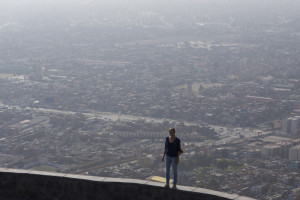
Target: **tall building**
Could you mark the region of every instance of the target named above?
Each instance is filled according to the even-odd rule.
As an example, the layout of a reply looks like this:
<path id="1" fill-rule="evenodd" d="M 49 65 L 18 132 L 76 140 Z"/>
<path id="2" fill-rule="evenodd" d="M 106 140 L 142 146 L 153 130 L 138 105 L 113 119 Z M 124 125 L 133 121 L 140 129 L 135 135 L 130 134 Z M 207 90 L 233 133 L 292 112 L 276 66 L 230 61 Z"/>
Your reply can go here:
<path id="1" fill-rule="evenodd" d="M 298 117 L 295 117 L 291 119 L 291 135 L 298 136 L 299 136 L 300 120 L 300 116 L 296 116 Z"/>
<path id="2" fill-rule="evenodd" d="M 288 119 L 284 119 L 282 122 L 282 130 L 283 134 L 288 134 L 286 135 L 290 134 L 291 128 L 291 118 L 286 118 Z"/>
<path id="3" fill-rule="evenodd" d="M 290 148 L 289 153 L 289 160 L 292 161 L 300 161 L 300 145 L 297 145 L 297 146 Z"/>

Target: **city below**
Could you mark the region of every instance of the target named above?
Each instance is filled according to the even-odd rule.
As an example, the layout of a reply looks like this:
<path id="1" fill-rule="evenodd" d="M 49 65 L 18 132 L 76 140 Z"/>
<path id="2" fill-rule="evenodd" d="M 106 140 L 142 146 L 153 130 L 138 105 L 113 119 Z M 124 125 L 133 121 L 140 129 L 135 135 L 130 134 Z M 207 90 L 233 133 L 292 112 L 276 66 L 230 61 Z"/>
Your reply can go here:
<path id="1" fill-rule="evenodd" d="M 270 13 L 257 11 L 256 15 L 251 15 L 251 8 L 232 0 L 237 7 L 215 2 L 212 6 L 205 0 L 187 5 L 180 0 L 172 5 L 163 3 L 151 4 L 106 5 L 102 7 L 95 1 L 81 1 L 64 10 L 49 3 L 55 11 L 41 10 L 43 4 L 37 4 L 34 12 L 18 12 L 24 3 L 0 5 L 0 97 L 0 167 L 7 168 L 25 169 L 121 178 L 149 179 L 164 182 L 166 164 L 162 161 L 165 139 L 169 136 L 168 129 L 174 127 L 184 150 L 178 165 L 178 184 L 210 189 L 265 200 L 300 200 L 300 38 L 298 3 L 288 0 L 295 9 L 278 0 L 276 5 L 263 0 L 262 9 L 274 9 Z M 291 12 L 286 12 L 287 6 Z"/>

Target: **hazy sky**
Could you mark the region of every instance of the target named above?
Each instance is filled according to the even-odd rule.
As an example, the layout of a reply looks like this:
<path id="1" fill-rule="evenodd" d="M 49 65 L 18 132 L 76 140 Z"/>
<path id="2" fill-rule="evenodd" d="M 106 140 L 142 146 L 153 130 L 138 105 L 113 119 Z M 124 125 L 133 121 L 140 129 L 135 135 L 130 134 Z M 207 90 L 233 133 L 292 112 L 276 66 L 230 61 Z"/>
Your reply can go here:
<path id="1" fill-rule="evenodd" d="M 0 25 L 9 22 L 35 21 L 38 18 L 43 17 L 49 20 L 53 18 L 59 20 L 78 18 L 102 18 L 106 17 L 121 18 L 129 16 L 134 20 L 135 15 L 141 12 L 151 11 L 164 16 L 167 20 L 171 18 L 182 17 L 188 16 L 187 21 L 191 18 L 195 20 L 209 19 L 220 20 L 224 18 L 231 18 L 240 19 L 242 23 L 252 21 L 256 22 L 260 21 L 267 23 L 278 20 L 279 18 L 290 19 L 296 21 L 300 18 L 300 0 L 41 0 L 0 0 Z"/>
<path id="2" fill-rule="evenodd" d="M 38 0 L 0 0 L 0 10 L 10 9 L 11 10 L 28 9 L 28 11 L 35 11 L 31 9 L 40 8 L 47 9 L 52 8 L 56 8 L 58 7 L 68 9 L 68 7 L 89 6 L 114 6 L 118 7 L 123 6 L 124 8 L 134 6 L 137 8 L 158 7 L 160 6 L 167 7 L 173 7 L 180 6 L 194 8 L 194 6 L 198 7 L 199 9 L 204 8 L 208 8 L 215 7 L 221 9 L 228 9 L 233 11 L 242 10 L 252 10 L 252 11 L 264 9 L 266 12 L 270 9 L 282 9 L 294 11 L 299 11 L 300 1 L 298 0 L 42 0 L 44 1 Z"/>

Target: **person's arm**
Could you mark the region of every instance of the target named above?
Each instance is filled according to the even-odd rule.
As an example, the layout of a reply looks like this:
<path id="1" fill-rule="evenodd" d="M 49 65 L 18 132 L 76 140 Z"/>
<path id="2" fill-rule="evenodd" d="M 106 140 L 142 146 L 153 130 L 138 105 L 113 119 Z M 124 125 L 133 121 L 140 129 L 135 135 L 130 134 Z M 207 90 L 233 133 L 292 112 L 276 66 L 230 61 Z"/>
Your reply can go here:
<path id="1" fill-rule="evenodd" d="M 179 162 L 179 158 L 180 154 L 184 153 L 182 152 L 184 151 L 180 149 L 180 151 L 178 151 L 177 159 L 176 160 L 176 164 L 180 163 Z"/>
<path id="2" fill-rule="evenodd" d="M 164 151 L 162 159 L 162 162 L 164 162 L 165 154 L 166 156 L 167 146 L 167 138 L 166 138 Z"/>
<path id="3" fill-rule="evenodd" d="M 178 153 L 176 160 L 176 164 L 180 163 L 179 162 L 179 155 Z"/>

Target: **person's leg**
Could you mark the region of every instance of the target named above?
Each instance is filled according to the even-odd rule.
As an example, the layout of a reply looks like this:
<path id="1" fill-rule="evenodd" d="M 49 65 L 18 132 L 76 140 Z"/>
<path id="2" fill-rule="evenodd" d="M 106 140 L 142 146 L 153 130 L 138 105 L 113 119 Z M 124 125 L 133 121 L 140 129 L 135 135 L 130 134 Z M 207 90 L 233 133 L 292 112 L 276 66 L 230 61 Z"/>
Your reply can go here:
<path id="1" fill-rule="evenodd" d="M 178 164 L 176 164 L 176 157 L 172 157 L 172 169 L 174 178 L 173 182 L 173 186 L 174 184 L 176 187 L 177 181 L 177 168 Z"/>
<path id="2" fill-rule="evenodd" d="M 169 184 L 170 176 L 170 168 L 172 161 L 171 157 L 167 156 L 166 157 L 166 184 Z"/>

